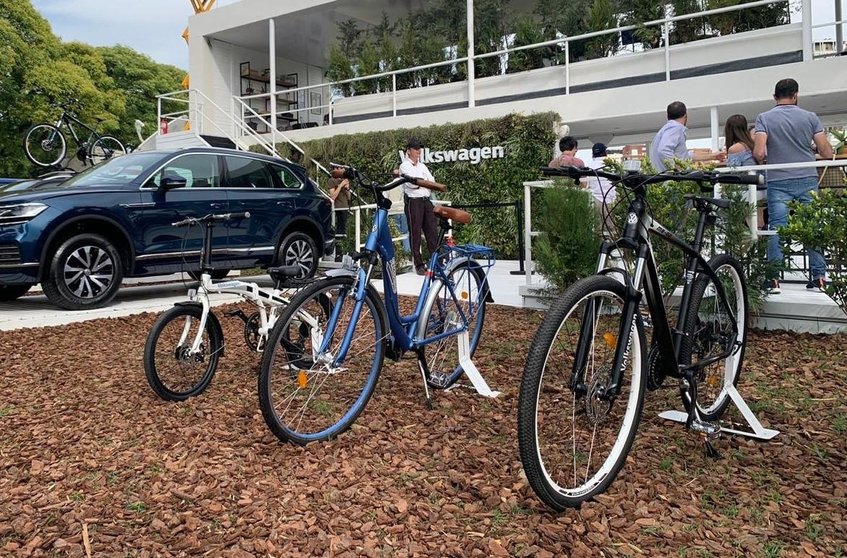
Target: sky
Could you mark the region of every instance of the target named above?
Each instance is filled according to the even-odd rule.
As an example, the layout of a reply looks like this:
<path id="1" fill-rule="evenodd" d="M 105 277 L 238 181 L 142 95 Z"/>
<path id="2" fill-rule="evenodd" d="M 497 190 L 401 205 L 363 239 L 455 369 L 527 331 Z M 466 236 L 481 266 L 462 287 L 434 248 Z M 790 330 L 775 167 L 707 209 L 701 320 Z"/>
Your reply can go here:
<path id="1" fill-rule="evenodd" d="M 122 44 L 148 55 L 157 62 L 170 64 L 188 70 L 188 48 L 181 36 L 194 10 L 189 0 L 31 0 L 34 6 L 50 23 L 54 33 L 66 41 L 78 41 L 97 46 L 110 46 Z M 217 0 L 216 6 L 231 4 L 238 0 Z"/>
<path id="2" fill-rule="evenodd" d="M 55 34 L 67 41 L 75 40 L 97 46 L 110 46 L 121 43 L 148 55 L 158 62 L 171 64 L 188 70 L 188 49 L 181 35 L 193 10 L 189 0 L 32 0 L 35 7 L 50 23 Z M 833 0 L 812 0 L 814 23 L 834 20 Z M 832 28 L 815 30 L 815 39 L 833 36 Z M 217 0 L 216 6 L 231 4 L 238 0 Z"/>

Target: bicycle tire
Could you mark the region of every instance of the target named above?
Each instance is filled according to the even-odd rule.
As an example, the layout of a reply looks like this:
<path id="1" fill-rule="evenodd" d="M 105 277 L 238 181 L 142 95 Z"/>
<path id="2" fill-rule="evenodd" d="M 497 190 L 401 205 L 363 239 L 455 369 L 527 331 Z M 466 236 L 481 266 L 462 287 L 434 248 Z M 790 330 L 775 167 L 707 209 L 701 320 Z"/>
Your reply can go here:
<path id="1" fill-rule="evenodd" d="M 724 284 L 728 303 L 733 306 L 737 331 L 734 342 L 738 344 L 738 349 L 728 357 L 705 368 L 695 377 L 697 384 L 697 406 L 702 419 L 708 422 L 719 420 L 731 400 L 725 388 L 729 384 L 736 386 L 741 373 L 746 345 L 748 308 L 747 303 L 747 289 L 742 266 L 734 257 L 724 254 L 712 257 L 709 263 Z M 701 272 L 694 281 L 687 320 L 683 328 L 684 334 L 680 348 L 679 364 L 692 364 L 693 356 L 701 359 L 714 349 L 724 352 L 732 340 L 728 338 L 726 329 L 730 324 L 728 320 L 717 321 L 723 316 L 715 313 L 726 310 L 716 309 L 715 304 L 720 302 L 714 295 L 713 280 Z M 690 407 L 690 401 L 686 390 L 681 388 L 682 401 L 687 411 Z M 714 346 L 715 341 L 720 341 L 719 346 Z"/>
<path id="2" fill-rule="evenodd" d="M 609 277 L 593 276 L 575 282 L 551 307 L 537 331 L 529 350 L 520 388 L 518 407 L 518 437 L 521 461 L 529 483 L 536 494 L 545 504 L 558 511 L 581 504 L 606 490 L 623 467 L 634 440 L 643 409 L 647 352 L 641 313 L 635 313 L 631 330 L 629 356 L 624 372 L 630 374 L 622 379 L 620 395 L 610 402 L 595 396 L 608 382 L 622 317 L 621 313 L 627 290 L 623 284 Z M 592 354 L 587 355 L 583 381 L 586 386 L 586 395 L 576 396 L 569 386 L 575 350 L 580 342 L 583 314 L 592 312 L 592 338 L 584 340 Z M 586 454 L 576 429 L 588 425 L 588 436 L 582 436 L 591 444 Z M 573 439 L 549 444 L 546 439 L 560 434 L 571 435 Z M 595 455 L 603 452 L 602 461 L 592 475 L 590 469 Z M 620 416 L 620 428 L 607 430 L 605 426 Z M 558 460 L 563 464 L 561 474 L 554 470 Z M 612 304 L 606 307 L 600 297 L 608 298 Z M 567 409 L 568 397 L 572 401 Z"/>
<path id="3" fill-rule="evenodd" d="M 196 336 L 203 310 L 200 305 L 180 305 L 172 308 L 160 316 L 151 329 L 147 337 L 144 352 L 144 365 L 146 378 L 150 386 L 159 397 L 167 401 L 182 401 L 202 393 L 209 385 L 215 373 L 219 356 L 223 346 L 223 340 L 213 322 L 214 318 L 210 312 L 205 325 L 205 341 L 199 354 L 189 356 L 188 351 Z M 184 330 L 187 334 L 181 343 Z"/>
<path id="4" fill-rule="evenodd" d="M 447 270 L 447 276 L 454 284 L 454 291 L 460 303 L 467 302 L 460 306 L 468 321 L 469 348 L 470 356 L 474 354 L 480 340 L 484 325 L 486 302 L 489 294 L 488 285 L 483 270 L 472 260 L 465 260 Z M 422 339 L 433 336 L 461 325 L 461 317 L 448 287 L 439 279 L 435 279 L 433 283 L 418 324 L 417 338 Z M 422 346 L 428 365 L 426 380 L 431 386 L 442 389 L 450 388 L 461 375 L 462 370 L 458 358 L 458 339 L 453 335 Z"/>
<path id="5" fill-rule="evenodd" d="M 298 292 L 278 318 L 268 338 L 263 354 L 259 379 L 259 402 L 265 422 L 279 440 L 300 445 L 335 438 L 349 428 L 365 408 L 374 390 L 384 362 L 387 320 L 381 298 L 373 287 L 368 286 L 358 319 L 351 323 L 357 277 L 339 276 L 318 281 Z M 327 351 L 316 356 L 328 319 L 337 307 L 339 317 Z M 332 367 L 332 360 L 349 328 L 353 328 L 350 347 L 341 366 Z M 315 324 L 320 328 L 318 336 L 313 336 Z"/>
<path id="6" fill-rule="evenodd" d="M 67 143 L 63 133 L 54 125 L 45 123 L 32 126 L 27 132 L 24 141 L 24 150 L 28 159 L 35 164 L 42 167 L 50 167 L 58 165 L 65 157 L 67 153 Z"/>
<path id="7" fill-rule="evenodd" d="M 90 145 L 88 152 L 88 157 L 92 165 L 96 165 L 115 156 L 126 154 L 126 149 L 122 143 L 117 139 L 111 136 L 101 136 Z"/>

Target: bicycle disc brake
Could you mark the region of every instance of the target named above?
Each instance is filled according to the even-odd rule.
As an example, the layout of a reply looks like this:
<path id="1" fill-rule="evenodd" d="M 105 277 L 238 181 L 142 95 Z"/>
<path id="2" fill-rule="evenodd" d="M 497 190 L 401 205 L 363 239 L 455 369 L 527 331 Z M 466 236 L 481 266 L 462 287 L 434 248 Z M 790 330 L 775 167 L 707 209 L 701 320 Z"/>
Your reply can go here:
<path id="1" fill-rule="evenodd" d="M 587 392 L 584 398 L 586 415 L 590 424 L 595 426 L 600 424 L 610 411 L 613 403 L 613 399 L 607 398 L 601 398 L 600 394 L 604 392 L 611 374 L 611 366 L 607 365 L 601 367 L 591 380 L 587 387 Z"/>

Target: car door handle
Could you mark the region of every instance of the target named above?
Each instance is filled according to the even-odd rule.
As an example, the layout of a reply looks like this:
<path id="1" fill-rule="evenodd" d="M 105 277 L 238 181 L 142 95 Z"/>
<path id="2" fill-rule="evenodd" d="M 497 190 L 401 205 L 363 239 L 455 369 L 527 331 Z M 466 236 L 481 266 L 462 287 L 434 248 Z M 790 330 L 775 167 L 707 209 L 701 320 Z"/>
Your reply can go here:
<path id="1" fill-rule="evenodd" d="M 211 208 L 216 209 L 224 209 L 226 206 L 227 205 L 223 203 L 219 203 L 215 202 L 217 203 L 212 203 L 210 204 Z"/>
<path id="2" fill-rule="evenodd" d="M 276 205 L 293 205 L 293 201 L 289 200 L 284 200 L 282 201 L 278 201 L 277 200 Z"/>

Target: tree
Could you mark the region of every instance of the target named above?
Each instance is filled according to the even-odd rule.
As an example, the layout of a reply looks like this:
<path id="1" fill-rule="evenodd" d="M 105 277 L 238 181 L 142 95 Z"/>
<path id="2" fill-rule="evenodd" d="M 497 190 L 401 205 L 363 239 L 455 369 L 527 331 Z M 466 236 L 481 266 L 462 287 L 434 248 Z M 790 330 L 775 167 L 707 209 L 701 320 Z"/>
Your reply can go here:
<path id="1" fill-rule="evenodd" d="M 521 15 L 516 19 L 515 24 L 514 40 L 512 46 L 517 47 L 538 43 L 543 41 L 542 32 L 537 22 L 530 15 Z M 508 59 L 508 67 L 507 71 L 511 73 L 529 70 L 539 68 L 543 66 L 543 53 L 541 48 L 534 48 L 510 53 Z"/>
<path id="2" fill-rule="evenodd" d="M 594 0 L 586 18 L 587 31 L 592 32 L 613 29 L 618 26 L 618 16 L 613 5 L 611 0 Z M 619 41 L 617 32 L 613 34 L 602 35 L 588 40 L 586 47 L 586 54 L 588 58 L 603 58 L 614 54 L 617 50 Z"/>

